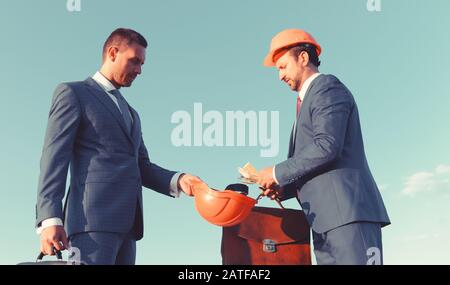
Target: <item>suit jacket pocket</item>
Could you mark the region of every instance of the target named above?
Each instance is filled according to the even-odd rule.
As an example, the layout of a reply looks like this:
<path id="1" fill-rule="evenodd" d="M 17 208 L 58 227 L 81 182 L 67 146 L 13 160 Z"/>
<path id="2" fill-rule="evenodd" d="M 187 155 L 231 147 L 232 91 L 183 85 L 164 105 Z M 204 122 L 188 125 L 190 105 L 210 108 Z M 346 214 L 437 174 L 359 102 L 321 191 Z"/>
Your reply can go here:
<path id="1" fill-rule="evenodd" d="M 316 232 L 323 232 L 347 223 L 358 216 L 357 212 L 363 205 L 365 191 L 361 176 L 359 169 L 336 169 L 325 173 L 315 177 L 309 181 L 301 188 L 300 197 L 302 207 L 306 215 L 308 220 Z"/>
<path id="2" fill-rule="evenodd" d="M 328 173 L 336 196 L 337 204 L 339 208 L 339 211 L 344 220 L 347 220 L 358 215 L 356 212 L 360 207 L 362 207 L 366 199 L 364 198 L 365 188 L 362 176 L 361 171 L 357 169 L 343 168 L 345 169 L 338 169 Z"/>

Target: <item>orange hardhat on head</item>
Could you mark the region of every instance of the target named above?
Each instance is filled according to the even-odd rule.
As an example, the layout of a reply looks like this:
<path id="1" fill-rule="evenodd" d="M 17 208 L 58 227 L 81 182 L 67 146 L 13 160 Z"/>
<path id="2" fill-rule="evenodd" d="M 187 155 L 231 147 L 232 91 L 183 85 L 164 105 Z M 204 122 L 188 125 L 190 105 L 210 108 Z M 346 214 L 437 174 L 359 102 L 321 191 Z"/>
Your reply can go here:
<path id="1" fill-rule="evenodd" d="M 243 221 L 249 214 L 251 210 L 256 203 L 256 200 L 234 191 L 230 190 L 219 191 L 212 189 L 205 183 L 201 182 L 194 185 L 193 189 L 196 209 L 203 218 L 214 225 L 225 227 L 236 225 Z"/>
<path id="2" fill-rule="evenodd" d="M 280 51 L 288 48 L 303 43 L 311 44 L 316 47 L 317 56 L 321 55 L 321 47 L 312 36 L 308 33 L 302 30 L 298 29 L 288 29 L 282 31 L 273 37 L 271 44 L 269 53 L 266 56 L 264 60 L 264 65 L 269 67 L 271 66 L 275 66 L 276 61 L 274 61 L 274 56 Z"/>

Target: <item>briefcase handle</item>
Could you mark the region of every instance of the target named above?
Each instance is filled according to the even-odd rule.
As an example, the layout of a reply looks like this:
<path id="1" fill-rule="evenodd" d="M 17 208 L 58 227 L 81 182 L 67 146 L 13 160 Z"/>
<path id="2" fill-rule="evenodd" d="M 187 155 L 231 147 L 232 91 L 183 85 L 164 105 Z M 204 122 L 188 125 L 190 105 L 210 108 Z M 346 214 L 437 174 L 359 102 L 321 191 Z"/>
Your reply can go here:
<path id="1" fill-rule="evenodd" d="M 257 201 L 261 199 L 263 197 L 264 197 L 263 193 L 266 189 L 262 187 L 260 187 L 258 188 L 262 191 L 261 194 L 260 193 L 256 199 Z M 281 209 L 285 209 L 285 208 L 282 204 L 278 197 L 273 200 L 279 205 Z"/>
<path id="2" fill-rule="evenodd" d="M 58 261 L 62 261 L 62 255 L 61 251 L 59 251 L 54 248 L 53 249 L 53 250 L 58 260 Z M 36 260 L 36 262 L 41 262 L 46 254 L 42 252 L 41 251 Z"/>

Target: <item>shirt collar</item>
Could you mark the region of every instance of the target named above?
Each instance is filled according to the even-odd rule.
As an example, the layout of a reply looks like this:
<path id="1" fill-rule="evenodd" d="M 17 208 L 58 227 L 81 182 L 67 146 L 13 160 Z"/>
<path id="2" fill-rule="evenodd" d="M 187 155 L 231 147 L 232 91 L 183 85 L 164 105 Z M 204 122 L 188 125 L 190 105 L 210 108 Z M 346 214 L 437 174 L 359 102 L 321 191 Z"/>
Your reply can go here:
<path id="1" fill-rule="evenodd" d="M 92 76 L 92 79 L 96 81 L 106 92 L 109 92 L 117 89 L 103 74 L 98 71 Z"/>
<path id="2" fill-rule="evenodd" d="M 321 73 L 315 73 L 306 79 L 302 86 L 300 91 L 299 92 L 299 96 L 301 101 L 303 101 L 307 91 L 308 91 L 308 89 L 313 80 L 318 77 Z"/>

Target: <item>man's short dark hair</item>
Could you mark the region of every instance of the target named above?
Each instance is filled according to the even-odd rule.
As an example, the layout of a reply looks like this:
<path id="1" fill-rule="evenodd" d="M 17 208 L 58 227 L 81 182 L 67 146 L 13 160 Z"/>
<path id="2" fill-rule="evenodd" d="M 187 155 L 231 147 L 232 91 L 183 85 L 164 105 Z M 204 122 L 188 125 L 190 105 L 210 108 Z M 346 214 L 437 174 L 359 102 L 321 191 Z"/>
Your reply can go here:
<path id="1" fill-rule="evenodd" d="M 123 44 L 129 45 L 133 43 L 137 43 L 145 48 L 149 45 L 148 44 L 145 38 L 139 33 L 131 29 L 122 28 L 118 28 L 112 32 L 105 42 L 103 48 L 103 61 L 105 58 L 106 54 L 108 50 L 111 46 L 115 45 L 119 46 Z"/>
<path id="2" fill-rule="evenodd" d="M 320 65 L 320 61 L 317 54 L 316 48 L 314 45 L 308 44 L 300 44 L 289 49 L 289 54 L 297 58 L 300 54 L 300 53 L 304 51 L 307 52 L 308 56 L 309 56 L 309 60 L 314 66 L 319 67 Z"/>

